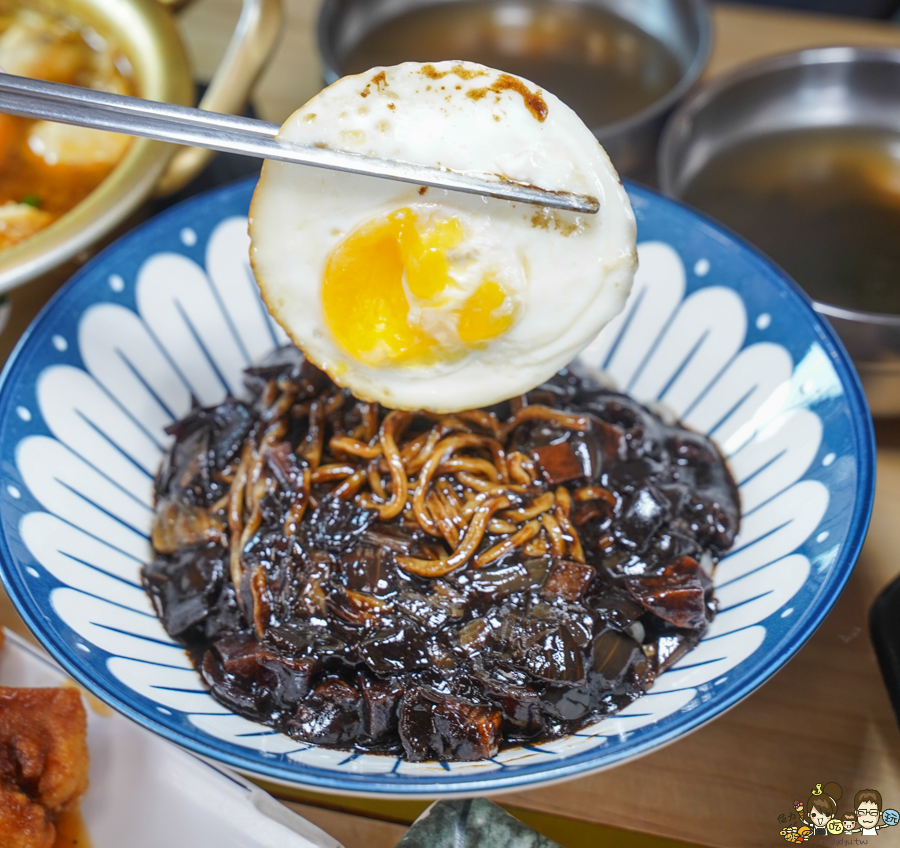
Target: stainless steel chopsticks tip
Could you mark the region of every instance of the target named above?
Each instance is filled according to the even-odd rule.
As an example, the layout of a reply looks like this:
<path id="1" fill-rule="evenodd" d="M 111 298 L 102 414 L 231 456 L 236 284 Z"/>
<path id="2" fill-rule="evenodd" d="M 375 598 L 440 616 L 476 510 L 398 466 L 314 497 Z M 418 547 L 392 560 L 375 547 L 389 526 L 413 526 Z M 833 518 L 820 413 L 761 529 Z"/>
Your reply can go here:
<path id="1" fill-rule="evenodd" d="M 600 204 L 595 197 L 565 192 L 550 191 L 489 176 L 479 176 L 409 163 L 382 159 L 289 142 L 276 137 L 280 127 L 276 124 L 132 97 L 0 73 L 0 111 L 21 116 L 77 125 L 179 144 L 393 180 L 585 214 L 596 214 Z"/>

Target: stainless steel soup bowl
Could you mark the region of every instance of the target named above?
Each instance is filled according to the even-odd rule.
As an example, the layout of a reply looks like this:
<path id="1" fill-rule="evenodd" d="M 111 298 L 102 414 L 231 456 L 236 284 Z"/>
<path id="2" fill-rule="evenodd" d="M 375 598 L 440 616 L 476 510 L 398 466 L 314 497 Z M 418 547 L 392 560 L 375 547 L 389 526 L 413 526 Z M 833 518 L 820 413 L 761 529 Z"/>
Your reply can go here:
<path id="1" fill-rule="evenodd" d="M 745 140 L 784 130 L 857 126 L 900 130 L 900 50 L 835 47 L 800 51 L 751 63 L 696 90 L 678 109 L 663 132 L 657 164 L 662 192 L 679 199 L 693 179 L 719 152 Z M 831 322 L 847 348 L 861 377 L 873 416 L 900 415 L 900 315 L 854 310 L 816 301 L 814 308 Z"/>
<path id="2" fill-rule="evenodd" d="M 623 175 L 651 184 L 656 182 L 656 147 L 666 119 L 677 104 L 697 81 L 708 61 L 712 42 L 712 25 L 707 3 L 703 0 L 569 0 L 572 4 L 597 7 L 612 13 L 629 22 L 664 44 L 678 61 L 682 75 L 676 85 L 647 107 L 615 123 L 592 127 L 592 131 L 604 147 L 617 168 Z M 330 84 L 345 74 L 345 57 L 375 28 L 412 10 L 457 1 L 453 0 L 324 0 L 318 17 L 317 40 L 326 84 Z M 516 0 L 495 0 L 497 6 L 516 6 Z"/>

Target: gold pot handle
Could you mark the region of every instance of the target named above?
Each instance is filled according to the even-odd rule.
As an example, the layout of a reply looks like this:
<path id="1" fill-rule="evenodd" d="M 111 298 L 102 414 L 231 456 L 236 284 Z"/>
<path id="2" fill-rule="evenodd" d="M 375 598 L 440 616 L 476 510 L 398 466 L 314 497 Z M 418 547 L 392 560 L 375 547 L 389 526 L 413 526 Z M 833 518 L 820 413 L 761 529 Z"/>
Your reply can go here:
<path id="1" fill-rule="evenodd" d="M 267 62 L 280 35 L 282 15 L 281 0 L 243 0 L 242 11 L 228 47 L 199 105 L 201 109 L 237 115 L 243 109 L 256 82 Z M 180 189 L 198 174 L 214 155 L 213 151 L 197 148 L 183 147 L 178 149 L 156 186 L 156 196 L 165 196 Z M 175 9 L 181 9 L 192 0 L 162 0 L 163 4 Z"/>

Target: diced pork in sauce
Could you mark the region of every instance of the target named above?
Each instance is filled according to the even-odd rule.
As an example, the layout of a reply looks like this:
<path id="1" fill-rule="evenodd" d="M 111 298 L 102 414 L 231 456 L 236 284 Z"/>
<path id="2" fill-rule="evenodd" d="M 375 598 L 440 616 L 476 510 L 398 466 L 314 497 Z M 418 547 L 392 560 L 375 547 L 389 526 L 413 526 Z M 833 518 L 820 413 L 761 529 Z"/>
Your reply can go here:
<path id="1" fill-rule="evenodd" d="M 444 416 L 392 411 L 356 399 L 289 347 L 247 372 L 247 397 L 195 410 L 170 428 L 174 440 L 156 480 L 155 560 L 143 569 L 144 584 L 167 631 L 184 644 L 213 695 L 232 710 L 308 742 L 365 752 L 398 754 L 410 760 L 475 760 L 492 757 L 505 746 L 557 738 L 618 711 L 643 694 L 658 676 L 698 643 L 716 612 L 710 573 L 737 533 L 740 509 L 735 485 L 717 448 L 704 436 L 665 422 L 638 403 L 568 370 L 529 394 L 495 407 Z"/>

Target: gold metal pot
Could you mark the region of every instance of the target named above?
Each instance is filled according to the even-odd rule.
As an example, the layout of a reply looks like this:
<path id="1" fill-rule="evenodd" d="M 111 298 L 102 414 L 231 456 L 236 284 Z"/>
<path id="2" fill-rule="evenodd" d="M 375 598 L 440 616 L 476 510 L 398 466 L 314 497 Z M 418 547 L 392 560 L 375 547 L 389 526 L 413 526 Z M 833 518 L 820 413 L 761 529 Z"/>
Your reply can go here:
<path id="1" fill-rule="evenodd" d="M 95 243 L 133 212 L 151 193 L 164 194 L 175 192 L 199 172 L 213 154 L 208 151 L 178 147 L 144 139 L 135 139 L 118 165 L 100 186 L 76 207 L 42 231 L 13 248 L 0 252 L 0 293 L 41 276 Z M 188 61 L 174 21 L 173 10 L 186 4 L 180 0 L 164 5 L 153 0 L 61 0 L 61 7 L 117 44 L 131 62 L 138 95 L 147 99 L 192 106 L 194 86 Z M 281 0 L 244 0 L 242 12 L 231 41 L 199 107 L 232 114 L 242 109 L 277 40 L 281 19 Z"/>

